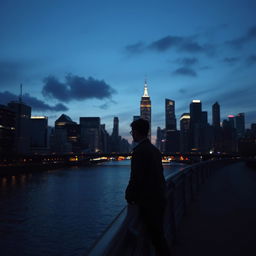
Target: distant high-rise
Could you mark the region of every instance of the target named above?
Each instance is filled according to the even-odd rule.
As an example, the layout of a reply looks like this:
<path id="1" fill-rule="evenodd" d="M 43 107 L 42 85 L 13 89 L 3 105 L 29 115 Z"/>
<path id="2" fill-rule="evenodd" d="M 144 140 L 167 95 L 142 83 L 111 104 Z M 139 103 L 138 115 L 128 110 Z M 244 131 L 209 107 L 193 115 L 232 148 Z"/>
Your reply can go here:
<path id="1" fill-rule="evenodd" d="M 212 123 L 213 127 L 220 127 L 220 106 L 218 102 L 215 102 L 212 106 Z"/>
<path id="2" fill-rule="evenodd" d="M 81 142 L 82 146 L 85 151 L 94 152 L 98 152 L 100 149 L 100 118 L 98 117 L 80 117 L 80 130 Z"/>
<path id="3" fill-rule="evenodd" d="M 165 150 L 165 129 L 161 129 L 160 127 L 157 127 L 157 132 L 156 143 L 156 147 L 162 152 L 166 151 Z"/>
<path id="4" fill-rule="evenodd" d="M 113 129 L 112 136 L 114 137 L 118 137 L 119 135 L 119 121 L 118 117 L 114 117 L 113 122 Z"/>
<path id="5" fill-rule="evenodd" d="M 201 141 L 202 135 L 201 137 L 202 117 L 203 117 L 202 112 L 202 105 L 200 100 L 193 100 L 190 105 L 190 122 L 191 140 L 191 144 L 192 150 L 196 150 L 196 151 L 200 150 L 201 144 L 202 144 Z"/>
<path id="6" fill-rule="evenodd" d="M 238 138 L 244 137 L 243 136 L 245 133 L 245 117 L 244 113 L 240 113 L 236 116 L 235 117 L 235 126 L 237 135 L 237 139 Z"/>
<path id="7" fill-rule="evenodd" d="M 190 104 L 190 115 L 191 123 L 189 124 L 193 125 L 199 123 L 201 123 L 202 115 L 202 104 L 200 100 L 193 100 Z"/>
<path id="8" fill-rule="evenodd" d="M 13 154 L 15 151 L 15 123 L 16 117 L 15 112 L 10 110 L 7 106 L 1 105 L 0 106 L 0 155 L 9 154 Z"/>
<path id="9" fill-rule="evenodd" d="M 15 141 L 17 153 L 22 154 L 26 154 L 30 153 L 30 123 L 31 111 L 31 107 L 22 102 L 22 99 L 20 95 L 20 100 L 18 101 L 13 101 L 9 103 L 8 102 L 8 106 L 16 115 L 16 125 L 15 123 L 16 130 Z"/>
<path id="10" fill-rule="evenodd" d="M 165 118 L 166 130 L 176 130 L 176 125 L 175 108 L 175 101 L 169 99 L 165 99 Z"/>
<path id="11" fill-rule="evenodd" d="M 148 90 L 147 83 L 145 80 L 144 89 L 144 93 L 142 97 L 141 96 L 140 109 L 140 117 L 143 119 L 147 120 L 149 123 L 149 133 L 148 137 L 151 141 L 151 102 L 150 98 L 148 94 Z"/>
<path id="12" fill-rule="evenodd" d="M 42 153 L 46 153 L 46 152 L 48 148 L 48 118 L 45 116 L 32 116 L 30 120 L 31 136 L 31 142 L 30 140 L 31 150 L 33 152 Z"/>
<path id="13" fill-rule="evenodd" d="M 216 152 L 221 152 L 223 149 L 222 144 L 222 136 L 223 132 L 221 127 L 220 124 L 220 106 L 218 102 L 215 102 L 212 106 L 212 118 L 213 136 L 213 142 L 212 149 Z"/>
<path id="14" fill-rule="evenodd" d="M 111 152 L 120 152 L 121 138 L 119 135 L 119 121 L 118 117 L 114 117 L 113 122 L 113 131 L 111 137 L 111 144 L 110 146 Z"/>
<path id="15" fill-rule="evenodd" d="M 180 118 L 180 150 L 182 153 L 191 151 L 190 150 L 190 114 L 188 113 L 183 113 Z"/>
<path id="16" fill-rule="evenodd" d="M 64 114 L 62 114 L 55 122 L 54 141 L 56 142 L 53 144 L 53 148 L 52 150 L 56 152 L 63 153 L 75 152 L 80 150 L 79 139 L 79 127 L 77 123 L 72 121 L 72 119 L 68 116 Z"/>

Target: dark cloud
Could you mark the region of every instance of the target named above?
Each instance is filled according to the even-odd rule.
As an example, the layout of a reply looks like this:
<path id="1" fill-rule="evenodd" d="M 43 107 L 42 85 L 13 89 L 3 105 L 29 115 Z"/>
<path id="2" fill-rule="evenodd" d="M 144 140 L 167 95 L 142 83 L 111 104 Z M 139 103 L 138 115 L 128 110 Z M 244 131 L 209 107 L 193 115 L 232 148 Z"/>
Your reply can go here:
<path id="1" fill-rule="evenodd" d="M 255 65 L 256 63 L 256 55 L 252 55 L 248 57 L 246 61 L 249 66 Z"/>
<path id="2" fill-rule="evenodd" d="M 66 106 L 60 103 L 55 105 L 56 106 L 51 106 L 41 100 L 29 95 L 28 93 L 27 93 L 23 95 L 22 100 L 23 102 L 32 107 L 32 110 L 39 111 L 57 111 L 55 112 L 62 111 L 67 111 L 68 109 Z M 0 103 L 2 104 L 6 104 L 12 101 L 18 100 L 18 96 L 10 92 L 6 91 L 4 92 L 0 92 Z"/>
<path id="3" fill-rule="evenodd" d="M 238 57 L 227 57 L 223 59 L 223 62 L 228 63 L 226 64 L 232 65 L 240 61 L 240 58 Z"/>
<path id="4" fill-rule="evenodd" d="M 185 37 L 169 35 L 154 41 L 146 45 L 143 43 L 139 43 L 127 46 L 126 47 L 126 51 L 130 52 L 128 53 L 135 54 L 140 53 L 146 50 L 153 50 L 159 52 L 164 52 L 170 49 L 175 49 L 182 52 L 193 53 L 203 53 L 209 55 L 213 55 L 215 52 L 215 46 L 210 44 L 200 44 L 200 43 L 196 41 L 196 36 Z"/>
<path id="5" fill-rule="evenodd" d="M 194 58 L 190 58 L 186 57 L 186 58 L 179 59 L 178 58 L 176 62 L 184 66 L 192 66 L 198 63 L 199 62 L 197 58 L 193 57 Z"/>
<path id="6" fill-rule="evenodd" d="M 143 52 L 145 50 L 145 46 L 143 42 L 138 42 L 138 43 L 126 46 L 126 51 L 132 54 L 137 54 Z"/>
<path id="7" fill-rule="evenodd" d="M 185 76 L 196 77 L 197 75 L 196 71 L 193 70 L 193 69 L 186 67 L 182 67 L 177 69 L 172 73 L 175 75 L 180 75 Z"/>
<path id="8" fill-rule="evenodd" d="M 44 85 L 42 91 L 43 95 L 51 97 L 59 100 L 64 102 L 68 102 L 72 100 L 79 100 L 79 101 L 88 99 L 93 98 L 100 99 L 111 98 L 112 94 L 116 91 L 107 84 L 106 84 L 104 80 L 97 80 L 91 77 L 87 79 L 86 78 L 70 74 L 65 76 L 65 83 L 60 82 L 57 78 L 53 76 L 49 76 L 43 79 Z"/>
<path id="9" fill-rule="evenodd" d="M 153 49 L 158 51 L 161 52 L 165 51 L 173 47 L 177 47 L 177 46 L 181 45 L 184 40 L 184 38 L 175 36 L 167 36 L 163 38 L 162 38 L 151 43 L 148 47 L 149 49 Z"/>
<path id="10" fill-rule="evenodd" d="M 246 44 L 251 41 L 256 40 L 256 26 L 252 26 L 254 27 L 249 28 L 247 32 L 247 33 L 240 37 L 236 38 L 232 40 L 227 41 L 226 43 L 230 45 L 235 48 L 240 48 L 244 46 Z"/>

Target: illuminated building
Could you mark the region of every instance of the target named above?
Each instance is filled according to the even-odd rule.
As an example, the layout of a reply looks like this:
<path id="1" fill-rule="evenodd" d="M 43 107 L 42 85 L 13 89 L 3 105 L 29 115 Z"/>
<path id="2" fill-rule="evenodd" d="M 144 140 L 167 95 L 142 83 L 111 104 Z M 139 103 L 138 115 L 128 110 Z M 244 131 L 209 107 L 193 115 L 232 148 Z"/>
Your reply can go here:
<path id="1" fill-rule="evenodd" d="M 148 88 L 147 83 L 145 80 L 144 89 L 144 93 L 142 97 L 141 96 L 140 109 L 140 117 L 143 119 L 147 120 L 149 123 L 149 133 L 148 137 L 150 141 L 151 139 L 151 102 L 150 98 L 148 94 Z"/>
<path id="2" fill-rule="evenodd" d="M 82 150 L 85 152 L 98 152 L 101 150 L 100 147 L 100 118 L 98 117 L 80 117 L 80 130 L 81 142 Z"/>
<path id="3" fill-rule="evenodd" d="M 32 116 L 30 120 L 30 126 L 31 134 L 30 132 L 31 139 L 30 143 L 31 149 L 32 152 L 41 153 L 46 153 L 48 149 L 48 118 L 44 116 Z"/>
<path id="4" fill-rule="evenodd" d="M 1 105 L 0 106 L 0 155 L 9 154 L 11 154 L 15 152 L 15 127 L 16 117 L 15 112 L 11 111 L 7 106 Z"/>
<path id="5" fill-rule="evenodd" d="M 165 125 L 166 130 L 176 130 L 176 124 L 175 107 L 175 101 L 169 99 L 165 99 L 165 121 L 166 127 Z"/>
<path id="6" fill-rule="evenodd" d="M 183 153 L 190 152 L 190 118 L 190 114 L 188 113 L 183 113 L 180 118 L 180 151 Z"/>

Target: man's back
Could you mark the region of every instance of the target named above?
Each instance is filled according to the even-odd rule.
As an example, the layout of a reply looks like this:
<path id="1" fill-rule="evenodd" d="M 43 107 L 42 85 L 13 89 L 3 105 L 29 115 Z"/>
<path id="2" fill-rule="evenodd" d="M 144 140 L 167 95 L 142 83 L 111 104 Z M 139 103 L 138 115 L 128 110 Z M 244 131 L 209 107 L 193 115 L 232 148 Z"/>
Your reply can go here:
<path id="1" fill-rule="evenodd" d="M 126 195 L 129 199 L 130 195 L 135 203 L 143 204 L 150 203 L 163 202 L 165 198 L 165 180 L 163 175 L 163 171 L 161 154 L 157 148 L 151 144 L 149 140 L 147 139 L 136 146 L 132 155 L 131 168 L 131 176 L 129 184 L 127 188 Z"/>

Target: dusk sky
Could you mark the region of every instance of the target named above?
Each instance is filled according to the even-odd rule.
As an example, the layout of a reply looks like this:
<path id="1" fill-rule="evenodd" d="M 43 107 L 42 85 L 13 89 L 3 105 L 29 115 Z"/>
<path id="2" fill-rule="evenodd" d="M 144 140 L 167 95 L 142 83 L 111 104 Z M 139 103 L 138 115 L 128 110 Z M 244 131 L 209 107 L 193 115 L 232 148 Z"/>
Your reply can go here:
<path id="1" fill-rule="evenodd" d="M 24 102 L 31 106 L 33 115 L 48 115 L 50 126 L 63 112 L 79 123 L 79 116 L 99 116 L 109 132 L 112 133 L 113 117 L 118 115 L 120 123 L 120 134 L 128 139 L 130 129 L 129 125 L 134 115 L 139 115 L 139 104 L 143 91 L 144 81 L 146 76 L 152 104 L 152 131 L 155 136 L 157 127 L 165 128 L 164 111 L 165 98 L 175 100 L 177 124 L 181 114 L 189 111 L 189 104 L 194 99 L 201 99 L 204 110 L 208 111 L 208 120 L 211 125 L 211 107 L 217 100 L 221 107 L 222 120 L 230 114 L 245 113 L 246 125 L 256 121 L 256 0 L 245 0 L 241 1 L 229 0 L 205 1 L 206 0 L 172 1 L 131 0 L 127 1 L 94 1 L 15 0 L 1 0 L 0 5 L 0 104 L 5 104 L 18 98 L 20 82 L 23 84 Z"/>

